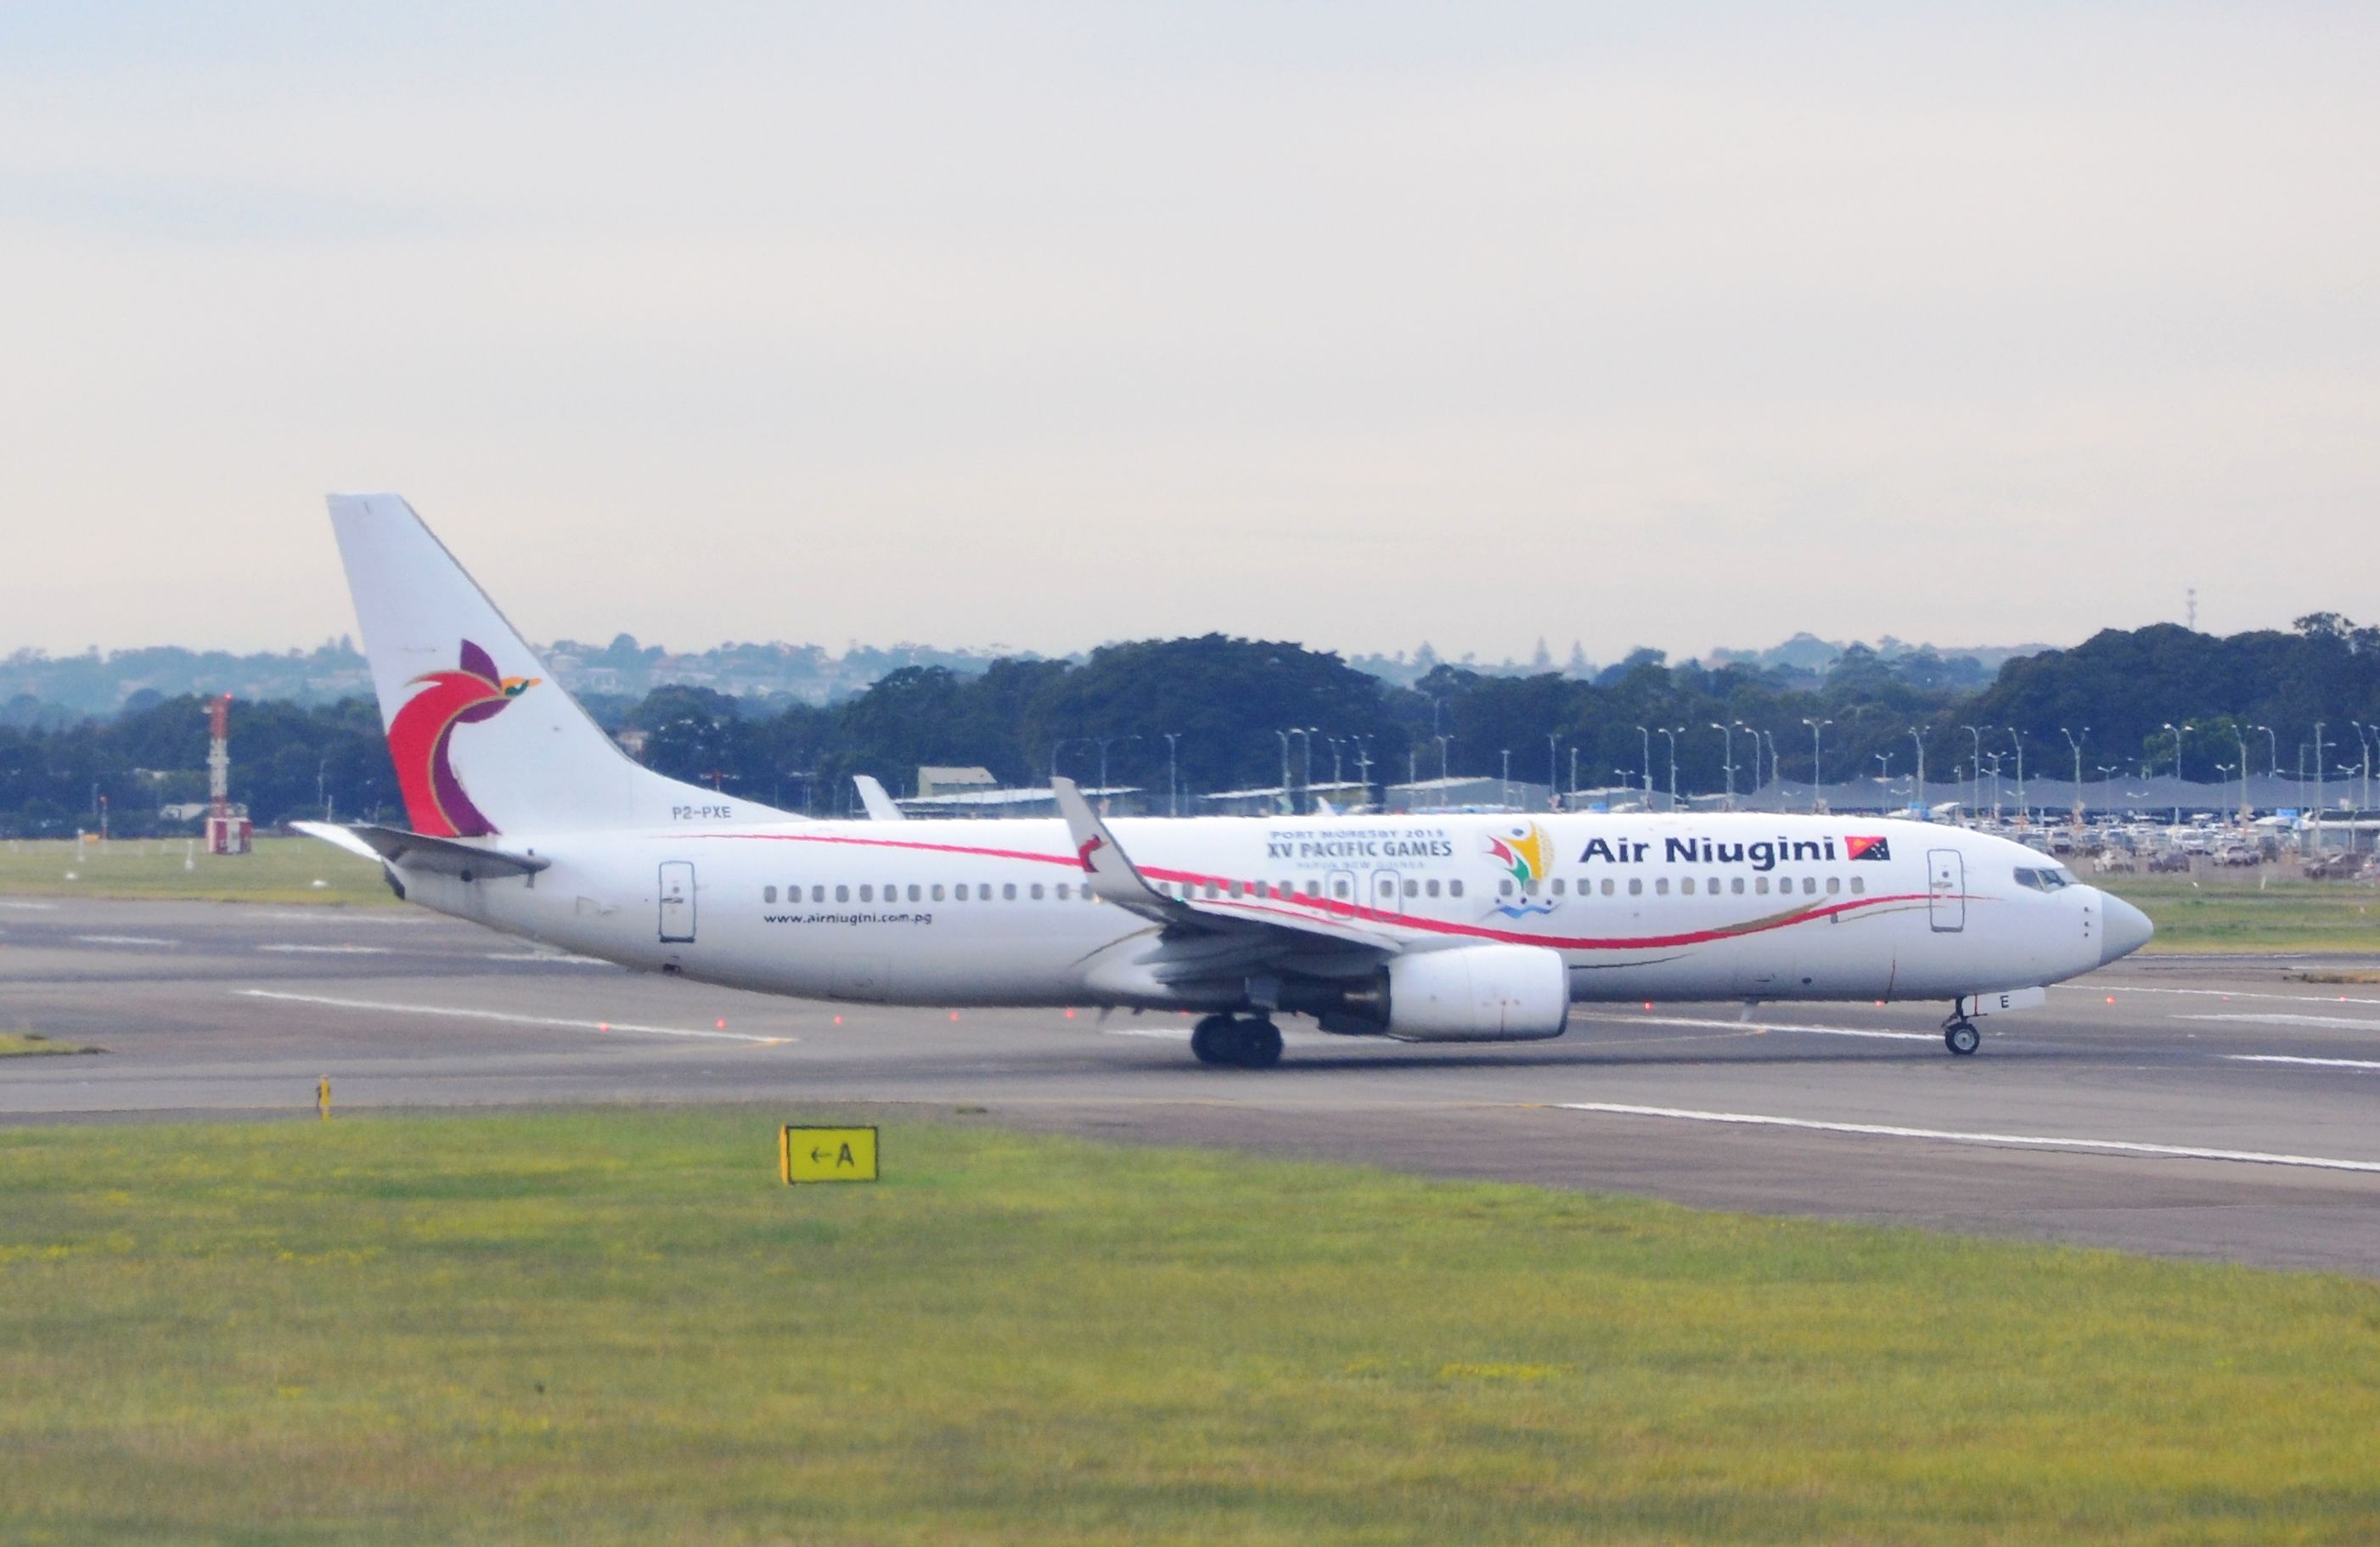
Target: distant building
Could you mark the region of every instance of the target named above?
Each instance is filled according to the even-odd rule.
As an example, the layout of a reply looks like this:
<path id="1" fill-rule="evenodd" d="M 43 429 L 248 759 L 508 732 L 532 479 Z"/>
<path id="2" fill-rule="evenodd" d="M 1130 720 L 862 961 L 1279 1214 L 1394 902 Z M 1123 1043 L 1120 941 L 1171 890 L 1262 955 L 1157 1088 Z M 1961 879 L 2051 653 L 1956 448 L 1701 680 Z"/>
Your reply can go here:
<path id="1" fill-rule="evenodd" d="M 950 792 L 898 799 L 895 803 L 908 816 L 922 818 L 988 818 L 1056 816 L 1058 812 L 1053 790 L 1048 787 L 967 787 Z M 1141 815 L 1141 789 L 1136 786 L 1082 787 L 1081 795 L 1104 812 L 1116 815 Z"/>
<path id="2" fill-rule="evenodd" d="M 998 781 L 989 769 L 978 766 L 948 766 L 920 765 L 917 772 L 916 796 L 922 798 L 944 795 L 998 789 Z"/>
<path id="3" fill-rule="evenodd" d="M 1551 786 L 1518 780 L 1507 781 L 1494 777 L 1459 776 L 1393 785 L 1386 791 L 1386 810 L 1398 813 L 1413 813 L 1435 810 L 1493 810 L 1544 811 L 1553 809 L 1554 791 Z"/>

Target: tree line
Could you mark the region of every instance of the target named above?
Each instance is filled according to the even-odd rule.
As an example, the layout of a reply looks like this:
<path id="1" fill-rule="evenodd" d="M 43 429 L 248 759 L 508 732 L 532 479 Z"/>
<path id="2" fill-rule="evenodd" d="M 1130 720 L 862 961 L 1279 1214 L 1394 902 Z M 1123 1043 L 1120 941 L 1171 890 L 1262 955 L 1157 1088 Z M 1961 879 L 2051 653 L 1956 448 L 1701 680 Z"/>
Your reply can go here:
<path id="1" fill-rule="evenodd" d="M 1909 771 L 1922 739 L 1931 777 L 1947 781 L 1976 748 L 2051 773 L 2070 772 L 2070 733 L 2082 739 L 2086 778 L 2104 766 L 2209 781 L 2246 746 L 2255 773 L 2276 762 L 2286 776 L 2318 741 L 2333 768 L 2357 761 L 2364 737 L 2380 741 L 2380 630 L 2319 613 L 2281 629 L 2217 638 L 2169 625 L 2102 632 L 2078 646 L 2014 659 L 1979 684 L 1970 663 L 1852 649 L 1824 671 L 1675 662 L 1644 650 L 1583 681 L 1551 672 L 1513 677 L 1443 664 L 1404 688 L 1294 643 L 1208 636 L 1104 646 L 1082 661 L 1003 659 L 974 676 L 934 665 L 903 667 L 840 702 L 761 707 L 701 687 L 670 686 L 597 707 L 609 730 L 641 733 L 644 761 L 668 774 L 782 808 L 828 816 L 850 809 L 849 775 L 864 772 L 907 794 L 920 764 L 983 765 L 1006 785 L 1045 785 L 1051 773 L 1146 788 L 1161 810 L 1170 786 L 1193 793 L 1278 785 L 1368 777 L 1374 786 L 1451 774 L 1579 786 L 1670 785 L 1688 795 L 1723 787 L 1731 747 L 1738 788 L 1751 787 L 1753 770 L 1803 783 L 1816 765 L 1828 782 Z M 67 725 L 0 725 L 0 831 L 24 837 L 95 828 L 103 798 L 115 833 L 188 831 L 156 815 L 165 804 L 203 798 L 206 733 L 203 700 L 182 695 Z M 320 815 L 403 821 L 376 707 L 353 698 L 315 708 L 272 700 L 234 704 L 232 794 L 263 824 Z"/>

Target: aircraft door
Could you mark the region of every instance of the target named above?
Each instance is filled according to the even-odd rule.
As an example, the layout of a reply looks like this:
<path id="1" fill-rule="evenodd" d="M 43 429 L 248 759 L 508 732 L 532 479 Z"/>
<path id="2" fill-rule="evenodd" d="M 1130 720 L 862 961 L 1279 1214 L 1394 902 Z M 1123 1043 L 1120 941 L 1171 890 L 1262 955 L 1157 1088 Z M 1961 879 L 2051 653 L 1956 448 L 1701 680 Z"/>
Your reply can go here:
<path id="1" fill-rule="evenodd" d="M 659 938 L 662 943 L 691 943 L 695 940 L 696 912 L 694 866 L 690 861 L 666 861 L 660 865 Z"/>
<path id="2" fill-rule="evenodd" d="M 1963 930 L 1966 907 L 1964 890 L 1962 856 L 1957 849 L 1937 848 L 1928 851 L 1930 919 L 1933 930 L 1939 933 Z"/>
<path id="3" fill-rule="evenodd" d="M 1387 919 L 1401 911 L 1400 890 L 1400 873 L 1392 870 L 1379 870 L 1373 872 L 1369 900 L 1372 916 L 1378 919 Z"/>
<path id="4" fill-rule="evenodd" d="M 1343 916 L 1353 913 L 1359 904 L 1356 877 L 1351 871 L 1337 870 L 1330 871 L 1325 880 L 1325 901 L 1328 911 Z"/>

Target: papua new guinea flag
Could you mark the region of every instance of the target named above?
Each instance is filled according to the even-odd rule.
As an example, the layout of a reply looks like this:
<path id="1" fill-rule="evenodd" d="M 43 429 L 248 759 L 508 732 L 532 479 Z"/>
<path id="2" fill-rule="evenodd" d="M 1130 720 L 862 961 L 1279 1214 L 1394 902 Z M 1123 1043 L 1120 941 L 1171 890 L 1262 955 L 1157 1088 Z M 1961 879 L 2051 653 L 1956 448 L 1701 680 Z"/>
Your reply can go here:
<path id="1" fill-rule="evenodd" d="M 1852 860 L 1889 861 L 1890 856 L 1888 838 L 1880 835 L 1873 836 L 1847 835 L 1844 840 L 1846 858 Z"/>

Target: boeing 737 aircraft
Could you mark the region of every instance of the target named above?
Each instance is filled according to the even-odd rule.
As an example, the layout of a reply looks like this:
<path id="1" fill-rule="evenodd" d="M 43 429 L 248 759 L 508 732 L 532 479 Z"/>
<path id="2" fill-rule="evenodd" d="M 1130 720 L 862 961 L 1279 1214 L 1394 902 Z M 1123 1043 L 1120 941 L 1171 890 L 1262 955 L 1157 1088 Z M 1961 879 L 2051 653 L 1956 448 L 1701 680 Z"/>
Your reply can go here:
<path id="1" fill-rule="evenodd" d="M 1087 1006 L 1201 1013 L 1191 1047 L 1208 1064 L 1269 1066 L 1282 1052 L 1278 1016 L 1307 1015 L 1326 1031 L 1426 1041 L 1518 1041 L 1561 1036 L 1574 1001 L 1942 1000 L 1949 1051 L 1976 1052 L 1976 1015 L 2041 1003 L 2043 988 L 2137 950 L 2152 934 L 2146 917 L 2030 849 L 1999 838 L 1917 822 L 1763 814 L 1475 814 L 1102 820 L 1067 781 L 1055 781 L 1062 820 L 817 822 L 666 778 L 629 760 L 541 668 L 519 636 L 401 498 L 365 494 L 329 501 L 411 828 L 303 823 L 305 831 L 380 861 L 398 895 L 441 912 L 620 965 L 739 988 L 822 999 L 938 1006 Z"/>

